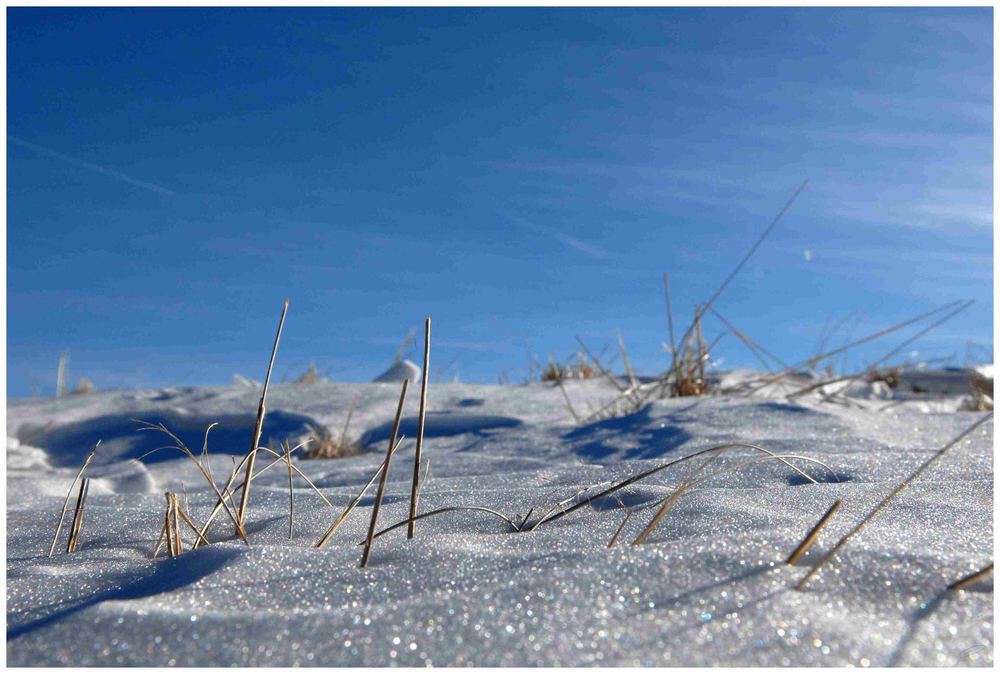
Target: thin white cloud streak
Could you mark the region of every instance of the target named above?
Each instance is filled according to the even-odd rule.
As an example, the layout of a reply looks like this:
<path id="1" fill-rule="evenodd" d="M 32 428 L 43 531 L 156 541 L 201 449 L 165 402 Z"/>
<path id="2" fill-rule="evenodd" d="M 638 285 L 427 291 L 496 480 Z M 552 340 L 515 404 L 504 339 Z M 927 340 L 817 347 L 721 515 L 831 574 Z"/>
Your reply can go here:
<path id="1" fill-rule="evenodd" d="M 162 195 L 173 196 L 177 193 L 160 185 L 139 179 L 104 166 L 89 162 L 13 136 L 8 136 L 8 142 L 27 148 L 41 155 L 56 159 L 83 169 L 111 177 L 141 188 L 155 192 Z"/>
<path id="2" fill-rule="evenodd" d="M 535 223 L 529 222 L 522 218 L 515 216 L 508 216 L 508 218 L 516 224 L 535 233 L 551 237 L 572 248 L 588 257 L 595 259 L 606 259 L 608 256 L 608 252 L 600 247 L 571 236 L 566 235 L 553 228 Z"/>

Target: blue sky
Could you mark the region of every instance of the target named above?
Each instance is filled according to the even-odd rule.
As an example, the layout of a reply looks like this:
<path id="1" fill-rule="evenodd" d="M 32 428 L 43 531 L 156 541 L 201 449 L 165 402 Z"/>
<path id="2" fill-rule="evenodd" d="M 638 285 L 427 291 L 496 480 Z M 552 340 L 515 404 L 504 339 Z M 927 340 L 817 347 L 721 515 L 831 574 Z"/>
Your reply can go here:
<path id="1" fill-rule="evenodd" d="M 832 346 L 954 299 L 976 299 L 976 305 L 914 346 L 922 357 L 984 357 L 993 344 L 992 9 L 297 9 L 15 9 L 8 9 L 8 230 L 8 395 L 52 394 L 59 352 L 69 350 L 71 383 L 86 375 L 100 388 L 229 383 L 234 372 L 261 379 L 283 298 L 292 300 L 275 372 L 278 380 L 303 372 L 311 361 L 334 379 L 367 381 L 387 366 L 409 330 L 434 315 L 433 377 L 483 383 L 524 377 L 529 355 L 568 357 L 578 335 L 597 351 L 621 331 L 637 368 L 653 373 L 667 366 L 662 272 L 670 272 L 676 324 L 691 320 L 692 305 L 708 297 L 805 177 L 812 182 L 773 234 L 715 305 L 726 319 L 789 362 L 807 358 L 825 337 Z M 752 355 L 730 334 L 717 345 L 724 366 L 756 365 Z M 903 332 L 837 363 L 848 368 L 873 359 L 907 337 Z M 710 339 L 725 328 L 706 319 Z"/>

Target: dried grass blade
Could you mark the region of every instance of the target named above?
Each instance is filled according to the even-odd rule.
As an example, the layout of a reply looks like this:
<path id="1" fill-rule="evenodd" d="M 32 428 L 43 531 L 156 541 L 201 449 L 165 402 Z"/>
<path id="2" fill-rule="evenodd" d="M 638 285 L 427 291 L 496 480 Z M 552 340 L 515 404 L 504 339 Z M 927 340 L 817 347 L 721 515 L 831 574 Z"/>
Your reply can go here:
<path id="1" fill-rule="evenodd" d="M 291 448 L 287 440 L 284 442 L 285 454 L 285 458 L 287 465 L 288 484 L 289 494 L 289 524 L 288 539 L 292 541 L 293 535 L 294 501 L 293 494 L 293 477 L 291 459 Z"/>
<path id="2" fill-rule="evenodd" d="M 813 483 L 819 483 L 815 479 L 784 458 L 762 447 L 746 443 L 733 442 L 735 443 L 727 443 L 702 450 L 642 472 L 580 502 L 548 518 L 542 518 L 533 526 L 532 530 L 543 523 L 551 522 L 570 514 L 598 499 L 602 498 L 628 486 L 669 468 L 709 452 L 716 452 L 732 448 L 745 448 L 764 453 L 777 459 Z M 816 461 L 821 465 L 836 476 L 835 472 L 823 463 Z"/>
<path id="3" fill-rule="evenodd" d="M 664 283 L 664 290 L 665 294 L 669 333 L 672 360 L 676 357 L 676 346 L 670 294 L 669 285 L 669 274 L 665 271 L 663 275 Z"/>
<path id="4" fill-rule="evenodd" d="M 992 561 L 989 565 L 980 570 L 968 575 L 949 585 L 947 589 L 950 590 L 959 590 L 993 572 L 994 565 Z"/>
<path id="5" fill-rule="evenodd" d="M 85 503 L 89 490 L 89 478 L 83 478 L 81 482 L 73 518 L 71 525 L 70 534 L 67 546 L 67 553 L 74 552 L 77 546 L 78 537 L 82 526 Z"/>
<path id="6" fill-rule="evenodd" d="M 429 381 L 430 347 L 431 337 L 431 317 L 427 316 L 425 323 L 425 339 L 419 410 L 418 425 L 413 470 L 409 516 L 411 520 L 407 530 L 407 538 L 412 539 L 414 535 L 414 523 L 411 519 L 417 514 L 420 467 L 421 456 L 424 434 L 426 406 Z"/>
<path id="7" fill-rule="evenodd" d="M 607 545 L 608 548 L 612 548 L 617 541 L 629 520 L 634 513 L 634 511 L 630 510 L 626 512 L 626 514 L 618 528 L 611 539 L 609 541 Z"/>
<path id="8" fill-rule="evenodd" d="M 821 530 L 825 526 L 842 504 L 842 500 L 838 499 L 833 504 L 813 527 L 788 558 L 786 564 L 792 565 L 801 558 L 811 547 L 815 542 Z"/>
<path id="9" fill-rule="evenodd" d="M 287 298 L 284 303 L 265 379 L 261 398 L 258 410 L 249 451 L 246 473 L 240 504 L 237 516 L 238 522 L 238 527 L 241 531 L 241 535 L 245 535 L 244 528 L 250 487 L 256 453 L 260 441 L 266 409 L 266 398 L 273 366 L 289 303 Z"/>
<path id="10" fill-rule="evenodd" d="M 384 492 L 394 447 L 398 433 L 403 406 L 409 383 L 409 379 L 404 379 L 393 426 L 392 434 L 386 456 L 377 491 L 364 550 L 360 564 L 360 568 L 365 568 L 368 562 L 377 522 L 377 518 Z"/>
<path id="11" fill-rule="evenodd" d="M 65 517 L 70 499 L 75 486 L 82 476 L 96 452 L 101 443 L 99 439 L 86 459 L 83 465 L 71 484 L 66 496 L 61 512 L 60 518 L 56 530 L 49 552 L 48 557 L 52 557 L 54 553 Z"/>
<path id="12" fill-rule="evenodd" d="M 684 482 L 680 485 L 665 499 L 664 499 L 660 508 L 643 530 L 631 544 L 636 545 L 643 544 L 650 535 L 652 534 L 680 497 L 694 482 L 697 477 L 711 464 L 719 458 L 719 452 L 706 460 L 687 477 Z"/>
<path id="13" fill-rule="evenodd" d="M 367 491 L 385 468 L 386 464 L 385 460 L 382 462 L 356 497 L 352 500 L 341 514 L 334 522 L 316 545 L 317 548 L 322 548 L 346 519 L 361 500 Z M 401 436 L 397 441 L 396 445 L 393 449 L 394 453 L 401 443 L 404 436 Z"/>

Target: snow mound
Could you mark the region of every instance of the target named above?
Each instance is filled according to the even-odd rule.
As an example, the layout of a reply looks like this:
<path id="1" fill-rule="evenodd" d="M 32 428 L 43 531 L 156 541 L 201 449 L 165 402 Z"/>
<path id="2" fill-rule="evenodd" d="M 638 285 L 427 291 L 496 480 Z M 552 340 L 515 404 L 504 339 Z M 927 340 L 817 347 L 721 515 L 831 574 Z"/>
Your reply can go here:
<path id="1" fill-rule="evenodd" d="M 395 363 L 387 370 L 372 380 L 375 383 L 400 383 L 408 378 L 411 384 L 419 381 L 421 374 L 421 370 L 417 365 L 406 359 L 403 359 Z"/>

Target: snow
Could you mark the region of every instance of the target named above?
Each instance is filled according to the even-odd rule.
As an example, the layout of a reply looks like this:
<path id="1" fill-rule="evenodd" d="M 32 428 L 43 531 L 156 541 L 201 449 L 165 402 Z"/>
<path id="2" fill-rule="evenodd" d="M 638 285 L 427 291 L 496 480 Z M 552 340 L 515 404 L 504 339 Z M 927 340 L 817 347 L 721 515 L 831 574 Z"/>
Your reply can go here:
<path id="1" fill-rule="evenodd" d="M 416 384 L 420 379 L 421 369 L 416 365 L 407 359 L 403 359 L 394 363 L 384 372 L 371 381 L 378 383 L 392 383 L 396 382 L 400 383 L 407 379 Z"/>
<path id="2" fill-rule="evenodd" d="M 310 424 L 339 432 L 354 400 L 350 434 L 368 451 L 346 459 L 295 462 L 332 503 L 332 509 L 296 477 L 294 536 L 288 541 L 287 470 L 270 470 L 254 481 L 247 526 L 251 547 L 243 546 L 224 515 L 211 529 L 212 544 L 171 559 L 150 557 L 163 520 L 166 490 L 175 491 L 196 523 L 203 522 L 215 500 L 189 459 L 165 450 L 137 459 L 165 442 L 153 432 L 137 433 L 134 418 L 164 423 L 198 453 L 208 424 L 220 422 L 208 436 L 212 472 L 221 482 L 248 447 L 260 390 L 245 386 L 128 391 L 7 402 L 7 660 L 9 665 L 860 665 L 990 665 L 993 661 L 992 576 L 955 593 L 946 586 L 993 561 L 993 425 L 991 420 L 949 451 L 875 518 L 801 592 L 791 589 L 824 552 L 932 454 L 984 415 L 962 410 L 961 395 L 914 400 L 863 382 L 825 403 L 823 390 L 788 401 L 777 387 L 749 395 L 653 400 L 631 415 L 576 425 L 557 386 L 547 383 L 513 386 L 431 384 L 423 456 L 431 460 L 419 512 L 470 504 L 494 509 L 518 522 L 532 508 L 532 521 L 563 499 L 722 443 L 740 441 L 823 462 L 793 461 L 818 481 L 815 485 L 776 460 L 748 461 L 761 455 L 749 449 L 729 449 L 702 474 L 721 473 L 685 492 L 645 545 L 629 546 L 663 499 L 700 465 L 699 458 L 666 470 L 617 493 L 632 514 L 615 548 L 606 547 L 625 515 L 617 499 L 605 498 L 530 532 L 512 532 L 503 520 L 482 512 L 456 511 L 419 520 L 413 541 L 400 528 L 375 540 L 369 568 L 357 568 L 373 502 L 374 487 L 323 550 L 313 546 L 374 472 L 385 454 L 400 386 L 392 383 L 273 385 L 262 439 L 267 446 L 307 438 Z M 99 438 L 103 441 L 87 473 L 93 480 L 78 552 L 46 557 L 63 498 L 82 462 Z M 408 437 L 393 458 L 378 529 L 407 517 L 418 399 L 411 390 L 400 431 Z M 618 395 L 606 381 L 572 380 L 565 389 L 581 417 Z M 837 498 L 844 502 L 807 557 L 788 567 L 786 557 Z M 719 378 L 730 389 L 758 375 L 742 372 Z"/>

